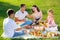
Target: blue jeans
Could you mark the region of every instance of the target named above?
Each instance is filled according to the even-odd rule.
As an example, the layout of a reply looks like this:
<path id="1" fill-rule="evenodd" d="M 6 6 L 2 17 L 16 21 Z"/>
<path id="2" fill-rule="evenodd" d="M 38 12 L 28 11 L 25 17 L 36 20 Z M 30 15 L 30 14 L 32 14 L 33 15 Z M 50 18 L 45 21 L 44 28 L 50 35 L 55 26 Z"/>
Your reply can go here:
<path id="1" fill-rule="evenodd" d="M 23 24 L 20 25 L 21 27 L 27 25 L 31 25 L 32 23 L 32 21 L 30 20 L 25 21 Z"/>
<path id="2" fill-rule="evenodd" d="M 24 35 L 24 30 L 20 30 L 20 32 L 15 32 L 13 36 L 14 37 Z"/>

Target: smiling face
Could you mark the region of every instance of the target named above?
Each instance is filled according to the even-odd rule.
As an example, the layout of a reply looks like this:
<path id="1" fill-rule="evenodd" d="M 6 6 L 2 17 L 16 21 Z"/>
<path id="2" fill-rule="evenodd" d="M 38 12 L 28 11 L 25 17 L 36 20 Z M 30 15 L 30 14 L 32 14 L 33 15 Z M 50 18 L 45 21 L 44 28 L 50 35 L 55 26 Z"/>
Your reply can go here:
<path id="1" fill-rule="evenodd" d="M 26 5 L 25 4 L 21 4 L 20 7 L 20 9 L 23 13 L 25 11 L 26 7 Z"/>
<path id="2" fill-rule="evenodd" d="M 52 13 L 48 11 L 49 12 L 47 12 L 49 16 L 52 16 Z"/>
<path id="3" fill-rule="evenodd" d="M 47 12 L 50 17 L 51 15 L 51 13 L 49 12 Z"/>
<path id="4" fill-rule="evenodd" d="M 8 9 L 7 12 L 7 16 L 11 18 L 14 18 L 14 10 L 12 9 Z"/>
<path id="5" fill-rule="evenodd" d="M 25 11 L 26 7 L 27 6 L 24 6 L 20 8 L 22 9 L 20 10 Z"/>
<path id="6" fill-rule="evenodd" d="M 49 16 L 52 16 L 53 15 L 53 11 L 52 10 L 48 10 L 48 12 L 47 12 Z"/>
<path id="7" fill-rule="evenodd" d="M 32 11 L 35 12 L 37 10 L 36 7 L 32 7 Z"/>
<path id="8" fill-rule="evenodd" d="M 14 18 L 15 16 L 13 12 L 10 16 L 10 18 Z"/>

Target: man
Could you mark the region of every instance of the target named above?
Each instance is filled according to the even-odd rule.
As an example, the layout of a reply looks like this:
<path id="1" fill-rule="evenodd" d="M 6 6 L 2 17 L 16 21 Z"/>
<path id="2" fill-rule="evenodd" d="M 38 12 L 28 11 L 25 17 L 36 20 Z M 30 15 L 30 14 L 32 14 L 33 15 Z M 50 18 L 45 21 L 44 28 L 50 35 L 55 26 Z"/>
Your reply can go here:
<path id="1" fill-rule="evenodd" d="M 6 37 L 11 38 L 16 36 L 25 34 L 26 31 L 25 30 L 21 30 L 21 28 L 20 27 L 16 25 L 15 21 L 13 20 L 14 16 L 14 11 L 12 9 L 8 9 L 7 12 L 8 18 L 4 19 L 3 24 L 3 32 L 4 30 L 2 37 Z M 18 31 L 20 32 L 17 32 Z"/>
<path id="2" fill-rule="evenodd" d="M 25 19 L 27 18 L 25 17 L 31 18 L 31 16 L 27 13 L 29 12 L 25 11 L 26 7 L 25 4 L 21 4 L 20 8 L 21 9 L 17 11 L 15 15 L 15 21 L 18 22 L 16 21 L 20 22 L 24 22 L 21 26 L 29 25 L 33 22 Z"/>
<path id="3" fill-rule="evenodd" d="M 20 6 L 20 10 L 17 11 L 15 15 L 15 21 L 25 21 L 26 17 L 31 18 L 31 16 L 27 13 L 29 12 L 25 11 L 26 7 L 25 4 L 21 4 Z"/>

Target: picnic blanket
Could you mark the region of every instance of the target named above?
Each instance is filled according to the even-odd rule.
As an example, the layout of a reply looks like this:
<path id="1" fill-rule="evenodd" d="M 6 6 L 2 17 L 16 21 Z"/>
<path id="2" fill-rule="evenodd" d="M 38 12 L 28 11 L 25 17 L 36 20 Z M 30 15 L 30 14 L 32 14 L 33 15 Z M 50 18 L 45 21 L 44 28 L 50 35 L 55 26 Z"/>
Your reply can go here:
<path id="1" fill-rule="evenodd" d="M 25 39 L 34 38 L 43 38 L 41 36 L 37 36 L 39 37 L 32 35 L 29 34 L 29 33 L 31 29 L 26 29 L 28 33 L 24 35 L 20 36 L 13 37 L 16 38 L 21 38 Z M 20 25 L 24 23 L 25 22 L 21 22 L 17 25 L 21 26 Z M 58 32 L 57 30 L 56 33 L 60 34 L 59 30 Z M 4 36 L 3 34 L 2 36 Z M 24 29 L 24 28 L 23 27 L 23 29 Z"/>
<path id="2" fill-rule="evenodd" d="M 22 38 L 26 39 L 33 38 L 43 38 L 41 36 L 37 36 L 39 37 L 32 35 L 29 34 L 29 33 L 31 29 L 25 29 L 29 32 L 27 34 L 20 36 L 14 37 L 17 38 Z M 22 22 L 17 25 L 20 25 L 24 23 L 25 22 Z M 60 34 L 59 30 L 58 32 L 57 30 L 56 33 Z M 53 38 L 54 38 L 54 37 L 53 36 Z"/>
<path id="3" fill-rule="evenodd" d="M 14 37 L 15 38 L 19 38 L 28 39 L 39 38 L 43 38 L 41 36 L 37 37 L 29 34 L 25 34 L 25 35 Z M 54 38 L 58 38 L 56 37 L 51 37 Z M 60 32 L 58 32 L 59 33 L 60 35 Z M 46 38 L 48 38 L 47 36 Z"/>

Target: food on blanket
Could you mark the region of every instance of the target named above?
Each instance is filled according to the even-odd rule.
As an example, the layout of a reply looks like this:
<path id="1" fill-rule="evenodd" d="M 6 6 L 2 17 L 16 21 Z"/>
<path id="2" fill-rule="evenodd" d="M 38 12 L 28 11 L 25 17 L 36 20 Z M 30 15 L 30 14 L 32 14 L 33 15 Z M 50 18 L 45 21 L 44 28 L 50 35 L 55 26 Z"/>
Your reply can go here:
<path id="1" fill-rule="evenodd" d="M 41 32 L 39 31 L 31 31 L 30 34 L 34 36 L 41 36 Z"/>
<path id="2" fill-rule="evenodd" d="M 54 32 L 51 32 L 51 35 L 54 36 L 58 36 L 58 34 Z"/>
<path id="3" fill-rule="evenodd" d="M 40 27 L 40 30 L 44 31 L 46 29 L 43 27 L 44 26 Z"/>
<path id="4" fill-rule="evenodd" d="M 35 26 L 34 29 L 40 31 L 38 30 L 42 30 L 43 32 L 44 28 L 43 26 L 39 27 L 40 26 Z"/>
<path id="5" fill-rule="evenodd" d="M 53 37 L 52 36 L 50 32 L 47 32 L 47 37 L 49 38 Z"/>
<path id="6" fill-rule="evenodd" d="M 46 38 L 46 35 L 42 35 L 42 38 Z"/>
<path id="7" fill-rule="evenodd" d="M 40 30 L 40 27 L 39 26 L 35 26 L 34 29 L 36 30 Z"/>
<path id="8" fill-rule="evenodd" d="M 54 32 L 50 32 L 51 36 L 54 37 L 55 35 L 55 33 Z"/>
<path id="9" fill-rule="evenodd" d="M 42 26 L 43 26 L 47 27 L 47 23 L 44 21 L 39 21 L 39 25 Z"/>
<path id="10" fill-rule="evenodd" d="M 60 35 L 54 32 L 52 32 L 50 33 L 55 35 L 53 36 L 57 36 Z"/>
<path id="11" fill-rule="evenodd" d="M 58 36 L 60 34 L 54 34 L 54 36 Z"/>
<path id="12" fill-rule="evenodd" d="M 34 31 L 33 29 L 30 33 L 32 36 L 34 32 Z"/>
<path id="13" fill-rule="evenodd" d="M 52 32 L 47 32 L 47 34 L 46 34 L 48 38 L 56 36 L 56 33 Z"/>
<path id="14" fill-rule="evenodd" d="M 39 24 L 41 27 L 43 25 L 41 21 Z"/>
<path id="15" fill-rule="evenodd" d="M 44 26 L 47 27 L 47 23 L 44 23 Z"/>
<path id="16" fill-rule="evenodd" d="M 43 38 L 47 38 L 45 37 L 49 38 L 53 37 L 57 34 L 53 32 L 48 32 L 45 34 L 44 35 L 39 31 L 33 30 L 35 31 L 31 31 L 29 34 L 37 37 L 41 36 Z"/>

